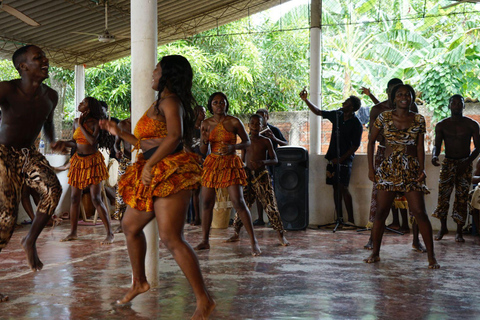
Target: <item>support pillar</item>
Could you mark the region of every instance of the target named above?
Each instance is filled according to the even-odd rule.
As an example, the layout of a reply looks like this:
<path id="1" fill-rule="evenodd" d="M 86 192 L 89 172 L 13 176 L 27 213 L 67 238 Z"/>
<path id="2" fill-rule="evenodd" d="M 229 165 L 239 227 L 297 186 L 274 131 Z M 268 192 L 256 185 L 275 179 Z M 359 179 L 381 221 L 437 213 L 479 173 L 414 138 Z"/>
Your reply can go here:
<path id="1" fill-rule="evenodd" d="M 131 110 L 132 130 L 137 122 L 155 99 L 155 91 L 151 88 L 152 78 L 151 76 L 157 62 L 157 0 L 137 0 L 131 2 L 131 93 Z M 146 226 L 144 230 L 147 241 L 146 268 L 146 276 L 151 286 L 158 287 L 159 259 L 159 235 L 155 219 Z"/>
<path id="2" fill-rule="evenodd" d="M 78 114 L 78 106 L 80 103 L 85 97 L 85 65 L 75 65 L 74 71 L 75 75 L 75 109 Z M 78 117 L 79 115 L 77 114 L 74 116 Z"/>
<path id="3" fill-rule="evenodd" d="M 321 44 L 321 36 L 322 32 L 321 23 L 322 0 L 311 0 L 311 17 L 310 40 L 310 96 L 309 100 L 314 104 L 320 108 L 322 104 L 321 93 Z M 321 153 L 321 118 L 311 112 L 309 113 L 310 133 L 310 154 L 317 155 Z"/>

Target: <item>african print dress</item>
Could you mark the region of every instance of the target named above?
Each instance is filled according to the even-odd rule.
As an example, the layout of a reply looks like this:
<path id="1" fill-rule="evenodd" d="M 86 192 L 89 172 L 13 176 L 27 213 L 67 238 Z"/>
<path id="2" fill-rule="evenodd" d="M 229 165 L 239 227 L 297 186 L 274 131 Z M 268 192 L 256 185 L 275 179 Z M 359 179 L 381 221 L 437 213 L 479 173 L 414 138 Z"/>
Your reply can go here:
<path id="1" fill-rule="evenodd" d="M 426 194 L 430 193 L 423 182 L 417 182 L 418 177 L 419 165 L 418 158 L 410 155 L 406 153 L 407 146 L 416 146 L 419 135 L 426 132 L 424 116 L 416 113 L 412 123 L 409 128 L 401 130 L 396 128 L 393 122 L 392 111 L 385 111 L 378 116 L 374 124 L 375 127 L 383 131 L 383 135 L 386 140 L 386 144 L 392 148 L 392 152 L 380 165 L 376 170 L 377 189 L 382 190 L 399 192 L 422 191 Z"/>
<path id="2" fill-rule="evenodd" d="M 155 197 L 166 197 L 182 190 L 196 189 L 199 185 L 201 177 L 201 168 L 199 162 L 199 156 L 193 153 L 182 150 L 181 151 L 170 154 L 162 159 L 153 166 L 152 173 L 153 177 L 149 185 L 144 185 L 141 180 L 141 173 L 147 161 L 142 153 L 137 155 L 136 162 L 129 166 L 118 182 L 118 192 L 122 196 L 124 203 L 135 209 L 148 212 L 153 210 L 153 201 Z M 165 121 L 156 120 L 148 117 L 146 112 L 138 121 L 134 130 L 134 134 L 138 141 L 147 139 L 160 138 L 165 138 L 168 133 Z M 136 147 L 140 147 L 138 142 Z"/>

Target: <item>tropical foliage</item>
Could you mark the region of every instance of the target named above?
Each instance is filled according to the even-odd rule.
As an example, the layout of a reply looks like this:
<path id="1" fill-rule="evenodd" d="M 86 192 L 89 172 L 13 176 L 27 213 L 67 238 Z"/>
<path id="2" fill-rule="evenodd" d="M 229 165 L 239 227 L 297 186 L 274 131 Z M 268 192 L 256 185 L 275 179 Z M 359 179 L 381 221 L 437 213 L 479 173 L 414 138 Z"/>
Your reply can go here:
<path id="1" fill-rule="evenodd" d="M 452 94 L 459 93 L 467 97 L 477 97 L 480 90 L 480 47 L 479 34 L 480 14 L 471 3 L 446 9 L 441 7 L 452 3 L 447 0 L 358 0 L 354 1 L 322 0 L 322 108 L 334 108 L 350 94 L 358 95 L 362 86 L 368 87 L 380 99 L 386 99 L 385 88 L 389 79 L 397 77 L 414 86 L 420 99 L 432 110 L 436 119 L 442 118 L 448 114 L 447 101 Z M 199 104 L 206 104 L 209 95 L 216 91 L 224 91 L 229 98 L 232 112 L 236 114 L 249 113 L 261 107 L 267 106 L 272 110 L 300 110 L 306 107 L 298 97 L 298 92 L 309 83 L 309 5 L 301 5 L 283 14 L 280 19 L 273 19 L 268 14 L 262 13 L 159 48 L 159 57 L 168 54 L 182 54 L 188 58 L 194 69 L 194 92 Z M 86 94 L 105 100 L 110 107 L 113 115 L 123 119 L 127 116 L 130 102 L 130 58 L 126 57 L 86 71 Z M 64 84 L 65 108 L 66 118 L 73 118 L 73 72 L 56 69 L 52 73 L 57 86 Z M 9 62 L 0 61 L 0 79 L 16 78 L 16 73 Z"/>

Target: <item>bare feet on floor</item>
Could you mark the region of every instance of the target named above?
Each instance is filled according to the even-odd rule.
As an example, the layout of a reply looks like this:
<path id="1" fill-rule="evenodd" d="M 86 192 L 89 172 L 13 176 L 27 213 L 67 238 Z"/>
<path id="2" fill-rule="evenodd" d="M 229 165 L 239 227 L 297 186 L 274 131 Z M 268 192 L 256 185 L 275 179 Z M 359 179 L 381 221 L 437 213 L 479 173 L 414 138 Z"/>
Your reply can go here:
<path id="1" fill-rule="evenodd" d="M 437 262 L 435 258 L 431 259 L 429 259 L 429 264 L 428 268 L 431 269 L 439 269 L 440 267 L 440 266 Z"/>
<path id="2" fill-rule="evenodd" d="M 123 230 L 121 224 L 114 230 L 114 234 L 121 233 L 123 233 Z"/>
<path id="3" fill-rule="evenodd" d="M 233 236 L 226 240 L 224 241 L 228 243 L 229 242 L 237 242 L 241 239 L 239 239 L 239 235 L 236 231 Z"/>
<path id="4" fill-rule="evenodd" d="M 60 242 L 64 242 L 69 241 L 77 240 L 78 238 L 76 234 L 70 234 L 64 238 L 60 240 Z"/>
<path id="5" fill-rule="evenodd" d="M 114 235 L 115 234 L 111 233 L 107 235 L 105 239 L 100 243 L 103 245 L 108 244 L 112 244 L 114 240 Z"/>
<path id="6" fill-rule="evenodd" d="M 198 303 L 197 301 L 197 307 L 191 319 L 194 320 L 207 320 L 215 308 L 216 307 L 216 303 L 210 296 L 209 299 L 204 303 Z"/>
<path id="7" fill-rule="evenodd" d="M 282 246 L 289 246 L 290 244 L 289 242 L 285 237 L 283 232 L 278 232 L 278 237 L 279 241 Z"/>
<path id="8" fill-rule="evenodd" d="M 261 251 L 259 246 L 258 243 L 254 243 L 256 244 L 252 245 L 252 256 L 257 256 L 261 255 Z"/>
<path id="9" fill-rule="evenodd" d="M 370 238 L 367 243 L 364 247 L 364 249 L 370 250 L 374 249 L 373 248 L 372 240 Z"/>
<path id="10" fill-rule="evenodd" d="M 201 250 L 206 250 L 210 249 L 210 247 L 209 243 L 208 243 L 204 241 L 203 241 L 195 247 L 194 246 L 194 250 L 200 251 Z"/>
<path id="11" fill-rule="evenodd" d="M 36 245 L 34 244 L 28 244 L 26 238 L 22 238 L 21 244 L 26 254 L 27 258 L 27 262 L 32 271 L 37 272 L 35 271 L 39 271 L 43 268 L 43 264 L 40 260 L 37 253 Z"/>
<path id="12" fill-rule="evenodd" d="M 437 235 L 434 238 L 434 240 L 442 240 L 444 235 L 445 235 L 449 233 L 448 230 L 442 229 L 442 228 L 438 231 Z"/>
<path id="13" fill-rule="evenodd" d="M 456 233 L 455 240 L 457 242 L 465 242 L 464 237 L 463 239 L 463 234 L 459 233 Z"/>
<path id="14" fill-rule="evenodd" d="M 9 300 L 9 297 L 5 295 L 1 294 L 0 295 L 0 302 L 5 302 Z"/>
<path id="15" fill-rule="evenodd" d="M 400 228 L 401 227 L 397 224 L 391 223 L 391 224 L 386 227 L 388 227 L 395 230 L 399 230 Z"/>
<path id="16" fill-rule="evenodd" d="M 367 263 L 375 263 L 379 261 L 380 261 L 380 257 L 377 255 L 373 255 L 372 253 L 372 255 L 365 259 L 363 261 Z"/>
<path id="17" fill-rule="evenodd" d="M 423 253 L 427 252 L 426 248 L 420 243 L 412 243 L 412 249 L 416 251 L 417 252 Z"/>
<path id="18" fill-rule="evenodd" d="M 150 288 L 149 284 L 146 280 L 141 282 L 139 281 L 134 280 L 131 287 L 127 293 L 123 298 L 122 300 L 119 300 L 115 303 L 118 305 L 123 305 L 128 303 L 132 300 L 138 295 L 143 293 L 149 290 Z"/>

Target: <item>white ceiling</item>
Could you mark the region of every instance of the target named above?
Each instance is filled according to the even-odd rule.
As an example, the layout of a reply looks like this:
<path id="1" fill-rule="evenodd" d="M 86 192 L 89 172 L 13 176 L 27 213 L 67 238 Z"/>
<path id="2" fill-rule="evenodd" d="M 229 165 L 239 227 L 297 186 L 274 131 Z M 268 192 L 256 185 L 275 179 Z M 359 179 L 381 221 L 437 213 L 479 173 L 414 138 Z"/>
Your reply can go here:
<path id="1" fill-rule="evenodd" d="M 104 0 L 4 0 L 3 4 L 15 9 L 38 22 L 40 26 L 34 27 L 29 25 L 5 11 L 0 10 L 0 59 L 10 59 L 16 49 L 26 44 L 35 44 L 42 48 L 50 59 L 50 64 L 72 69 L 74 65 L 85 64 L 88 68 L 113 60 L 130 55 L 130 0 L 108 0 L 108 29 L 110 33 L 116 36 L 116 41 L 108 43 L 98 42 L 97 35 L 103 33 L 105 26 L 105 13 Z M 158 0 L 158 44 L 160 45 L 184 38 L 248 16 L 291 0 Z M 92 34 L 79 34 L 79 32 Z"/>

